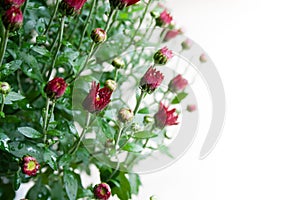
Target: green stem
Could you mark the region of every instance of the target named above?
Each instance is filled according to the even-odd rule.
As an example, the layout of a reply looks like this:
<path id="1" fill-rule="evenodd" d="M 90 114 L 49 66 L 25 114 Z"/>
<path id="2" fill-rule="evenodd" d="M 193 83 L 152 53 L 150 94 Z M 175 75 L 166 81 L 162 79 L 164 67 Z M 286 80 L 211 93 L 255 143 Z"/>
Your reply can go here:
<path id="1" fill-rule="evenodd" d="M 75 81 L 80 75 L 86 67 L 89 61 L 92 56 L 95 45 L 94 41 L 92 44 L 88 55 L 83 66 L 77 74 L 70 82 L 71 83 Z"/>
<path id="2" fill-rule="evenodd" d="M 141 94 L 138 100 L 137 99 L 137 103 L 133 112 L 134 116 L 136 114 L 143 99 L 146 95 L 147 93 L 142 90 L 141 93 Z"/>
<path id="3" fill-rule="evenodd" d="M 90 125 L 90 121 L 91 115 L 88 111 L 88 114 L 86 120 L 85 125 L 81 133 L 80 137 L 75 144 L 77 145 L 73 148 L 72 149 L 70 152 L 70 154 L 72 154 L 77 151 L 86 133 L 86 132 L 88 129 Z"/>
<path id="4" fill-rule="evenodd" d="M 57 0 L 56 3 L 55 8 L 53 14 L 52 14 L 50 19 L 47 25 L 47 27 L 43 34 L 46 35 L 49 30 L 54 18 L 55 17 L 58 10 L 59 4 L 60 4 L 60 0 Z"/>
<path id="5" fill-rule="evenodd" d="M 93 0 L 92 5 L 90 9 L 90 11 L 87 19 L 86 20 L 85 26 L 84 27 L 83 32 L 81 36 L 78 48 L 79 51 L 82 44 L 83 39 L 87 30 L 88 26 L 90 23 L 91 18 L 93 11 L 93 10 L 96 5 L 96 0 Z"/>
<path id="6" fill-rule="evenodd" d="M 54 57 L 52 61 L 50 69 L 48 75 L 47 80 L 49 80 L 55 65 L 55 63 L 57 59 L 60 48 L 62 44 L 63 35 L 64 29 L 65 16 L 62 16 L 61 21 L 60 30 L 59 32 L 58 45 L 54 55 Z"/>
<path id="7" fill-rule="evenodd" d="M 3 93 L 2 95 L 2 99 L 1 108 L 0 112 L 3 112 L 5 99 L 6 97 Z"/>
<path id="8" fill-rule="evenodd" d="M 118 71 L 120 70 L 116 69 L 115 70 L 115 74 L 114 81 L 118 82 L 117 81 L 118 75 Z"/>
<path id="9" fill-rule="evenodd" d="M 44 143 L 46 143 L 47 137 L 47 130 L 46 130 L 48 119 L 48 115 L 50 103 L 50 99 L 48 98 L 47 97 L 46 104 L 46 109 L 44 117 L 43 127 L 44 139 Z"/>
<path id="10" fill-rule="evenodd" d="M 24 16 L 27 8 L 27 6 L 29 2 L 29 0 L 26 0 L 22 9 L 22 12 Z"/>
<path id="11" fill-rule="evenodd" d="M 143 146 L 143 148 L 147 148 L 146 147 L 148 143 L 150 138 L 147 138 Z M 154 130 L 155 126 L 152 126 L 151 130 L 150 128 L 150 132 L 152 132 Z"/>
<path id="12" fill-rule="evenodd" d="M 123 125 L 121 125 L 118 132 L 117 138 L 115 144 L 115 150 L 117 151 L 118 144 L 120 140 L 122 133 L 124 129 Z"/>
<path id="13" fill-rule="evenodd" d="M 46 132 L 47 132 L 50 121 L 53 114 L 56 102 L 56 100 L 53 100 L 52 107 L 51 108 L 49 117 L 46 124 Z"/>
<path id="14" fill-rule="evenodd" d="M 3 63 L 4 55 L 6 50 L 9 34 L 9 30 L 5 30 L 4 37 L 2 41 L 1 42 L 0 57 L 0 68 L 2 65 L 2 61 Z"/>

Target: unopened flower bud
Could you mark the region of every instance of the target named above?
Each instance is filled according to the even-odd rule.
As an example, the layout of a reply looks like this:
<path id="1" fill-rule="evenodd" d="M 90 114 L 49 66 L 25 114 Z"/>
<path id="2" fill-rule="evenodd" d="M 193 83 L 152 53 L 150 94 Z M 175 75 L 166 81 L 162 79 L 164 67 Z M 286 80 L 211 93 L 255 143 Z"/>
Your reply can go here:
<path id="1" fill-rule="evenodd" d="M 106 79 L 105 86 L 105 87 L 109 88 L 111 91 L 115 91 L 117 87 L 117 83 L 113 80 L 109 80 L 111 79 L 107 80 Z"/>
<path id="2" fill-rule="evenodd" d="M 163 48 L 159 50 L 155 53 L 153 57 L 154 59 L 155 64 L 165 65 L 168 61 L 169 60 L 173 57 L 173 52 L 166 47 L 163 47 Z"/>
<path id="3" fill-rule="evenodd" d="M 207 62 L 207 58 L 206 54 L 202 53 L 204 54 L 201 54 L 200 59 L 199 57 L 200 62 L 204 63 Z"/>
<path id="4" fill-rule="evenodd" d="M 95 185 L 93 190 L 94 196 L 96 199 L 101 200 L 108 200 L 110 198 L 111 194 L 111 190 L 110 186 L 106 183 L 103 183 Z"/>
<path id="5" fill-rule="evenodd" d="M 121 69 L 125 67 L 125 63 L 124 62 L 121 58 L 118 57 L 116 58 L 112 61 L 112 65 L 117 69 Z"/>
<path id="6" fill-rule="evenodd" d="M 38 170 L 39 170 L 40 166 L 36 159 L 34 157 L 30 156 L 24 156 L 22 159 L 22 172 L 27 175 L 30 176 L 34 176 L 36 175 Z"/>
<path id="7" fill-rule="evenodd" d="M 189 39 L 187 39 L 181 43 L 182 48 L 183 50 L 187 50 L 191 48 L 192 44 L 192 41 Z"/>
<path id="8" fill-rule="evenodd" d="M 186 109 L 188 110 L 186 111 L 192 112 L 196 111 L 197 107 L 195 106 L 197 105 L 192 104 L 188 105 Z"/>
<path id="9" fill-rule="evenodd" d="M 140 82 L 140 86 L 139 86 L 141 90 L 148 93 L 149 94 L 153 93 L 161 84 L 164 78 L 164 76 L 162 73 L 151 66 L 144 75 L 141 79 Z"/>
<path id="10" fill-rule="evenodd" d="M 123 108 L 119 111 L 118 115 L 118 119 L 122 122 L 125 123 L 130 122 L 132 121 L 134 116 L 132 110 L 127 108 Z"/>
<path id="11" fill-rule="evenodd" d="M 166 27 L 166 26 L 170 25 L 173 20 L 173 18 L 167 10 L 166 9 L 161 13 L 160 13 L 158 17 L 156 19 L 156 26 L 162 27 Z"/>
<path id="12" fill-rule="evenodd" d="M 9 84 L 6 82 L 0 82 L 0 93 L 6 95 L 10 92 L 11 88 Z"/>
<path id="13" fill-rule="evenodd" d="M 3 13 L 2 17 L 2 21 L 6 29 L 10 31 L 13 31 L 18 29 L 22 26 L 23 22 L 23 16 L 21 10 L 17 7 L 13 6 L 8 9 L 8 10 Z"/>
<path id="14" fill-rule="evenodd" d="M 56 99 L 62 96 L 63 96 L 64 93 L 68 85 L 66 83 L 64 79 L 60 77 L 57 77 L 52 80 L 48 82 L 44 89 L 45 93 L 46 93 L 48 98 L 52 99 Z"/>
<path id="15" fill-rule="evenodd" d="M 105 30 L 104 30 L 100 28 L 98 28 L 94 29 L 91 33 L 91 37 L 94 42 L 98 44 L 100 43 L 104 43 L 102 42 L 106 41 L 107 36 Z"/>

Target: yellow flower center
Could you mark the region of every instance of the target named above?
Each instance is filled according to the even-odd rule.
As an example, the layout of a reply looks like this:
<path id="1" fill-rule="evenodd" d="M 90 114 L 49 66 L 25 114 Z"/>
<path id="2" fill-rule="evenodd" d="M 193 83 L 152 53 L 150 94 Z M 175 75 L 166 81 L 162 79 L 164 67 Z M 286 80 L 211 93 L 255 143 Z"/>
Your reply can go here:
<path id="1" fill-rule="evenodd" d="M 36 163 L 33 161 L 29 161 L 27 167 L 27 169 L 31 171 L 35 169 L 36 167 Z"/>

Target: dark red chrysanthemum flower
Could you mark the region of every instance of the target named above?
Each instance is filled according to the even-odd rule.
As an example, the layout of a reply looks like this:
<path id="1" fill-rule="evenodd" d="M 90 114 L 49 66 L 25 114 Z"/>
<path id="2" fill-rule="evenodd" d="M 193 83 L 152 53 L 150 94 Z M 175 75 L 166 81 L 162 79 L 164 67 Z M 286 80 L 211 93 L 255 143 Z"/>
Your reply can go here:
<path id="1" fill-rule="evenodd" d="M 30 176 L 34 176 L 36 175 L 38 170 L 39 170 L 40 166 L 36 159 L 34 157 L 30 156 L 24 156 L 22 159 L 22 172 L 27 175 Z"/>
<path id="2" fill-rule="evenodd" d="M 155 123 L 155 124 L 157 127 L 162 129 L 163 128 L 166 126 L 176 125 L 178 124 L 177 119 L 178 119 L 178 115 L 176 115 L 176 109 L 168 110 L 168 107 L 166 106 L 162 103 L 161 102 L 159 108 L 158 112 L 154 115 Z"/>
<path id="3" fill-rule="evenodd" d="M 180 75 L 178 75 L 170 81 L 169 86 L 168 84 L 169 90 L 170 90 L 174 92 L 177 92 L 185 89 L 188 84 L 188 81 L 185 79 L 179 74 Z"/>
<path id="4" fill-rule="evenodd" d="M 55 99 L 56 99 L 62 96 L 64 93 L 68 85 L 66 83 L 64 79 L 60 77 L 57 77 L 52 80 L 48 82 L 44 89 L 45 93 L 46 93 L 48 98 Z"/>
<path id="5" fill-rule="evenodd" d="M 86 2 L 88 0 L 63 0 L 60 4 L 60 9 L 64 15 L 71 16 L 79 13 L 81 9 Z"/>
<path id="6" fill-rule="evenodd" d="M 166 47 L 164 47 L 160 49 L 154 54 L 153 58 L 155 63 L 157 64 L 164 65 L 174 56 L 172 51 L 170 50 L 165 46 Z"/>
<path id="7" fill-rule="evenodd" d="M 111 190 L 110 186 L 106 183 L 103 183 L 95 185 L 94 190 L 94 195 L 96 199 L 101 200 L 108 200 L 110 198 L 111 194 Z"/>
<path id="8" fill-rule="evenodd" d="M 91 113 L 98 112 L 102 110 L 109 104 L 111 100 L 110 99 L 113 91 L 110 89 L 106 87 L 100 88 L 100 84 L 98 83 L 96 86 L 96 82 L 92 82 L 92 85 L 88 95 L 87 96 L 84 100 L 82 104 L 82 105 L 87 111 Z"/>
<path id="9" fill-rule="evenodd" d="M 21 11 L 18 7 L 12 6 L 7 11 L 6 10 L 2 16 L 2 21 L 4 25 L 7 30 L 13 31 L 21 27 L 23 22 L 23 15 Z"/>
<path id="10" fill-rule="evenodd" d="M 8 8 L 12 6 L 19 7 L 23 5 L 25 1 L 26 0 L 4 0 L 3 3 L 4 8 Z"/>
<path id="11" fill-rule="evenodd" d="M 143 91 L 149 93 L 147 94 L 151 94 L 157 87 L 159 87 L 162 82 L 164 78 L 164 75 L 162 73 L 151 66 L 147 71 L 142 78 L 140 82 L 140 87 Z"/>
<path id="12" fill-rule="evenodd" d="M 157 19 L 156 17 L 156 25 L 161 27 L 169 25 L 173 20 L 173 18 L 167 10 L 165 9 L 160 15 Z"/>

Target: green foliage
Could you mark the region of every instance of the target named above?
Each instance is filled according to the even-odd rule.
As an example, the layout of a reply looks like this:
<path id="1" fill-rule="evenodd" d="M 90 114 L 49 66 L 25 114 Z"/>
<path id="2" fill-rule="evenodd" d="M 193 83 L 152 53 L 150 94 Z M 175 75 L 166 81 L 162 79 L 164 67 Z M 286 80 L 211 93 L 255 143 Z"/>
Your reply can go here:
<path id="1" fill-rule="evenodd" d="M 140 120 L 146 115 L 154 115 L 157 110 L 146 103 L 137 111 L 134 121 L 126 124 L 119 122 L 117 114 L 119 109 L 129 106 L 123 96 L 122 85 L 129 81 L 134 80 L 133 89 L 136 93 L 140 79 L 145 71 L 145 66 L 149 66 L 153 63 L 152 54 L 143 52 L 145 46 L 150 45 L 157 48 L 161 45 L 159 41 L 153 42 L 148 40 L 151 36 L 150 32 L 141 30 L 142 25 L 154 29 L 153 21 L 149 13 L 149 8 L 157 6 L 158 0 L 150 1 L 149 6 L 144 2 L 120 10 L 113 15 L 110 22 L 106 20 L 109 14 L 110 8 L 108 1 L 99 1 L 92 14 L 91 21 L 86 21 L 93 3 L 89 0 L 84 6 L 79 15 L 71 17 L 66 17 L 64 31 L 60 35 L 60 23 L 62 15 L 59 10 L 53 17 L 55 5 L 39 0 L 33 0 L 22 6 L 24 18 L 22 29 L 10 33 L 2 64 L 0 68 L 0 81 L 8 82 L 12 90 L 6 95 L 0 95 L 1 112 L 0 110 L 0 199 L 14 199 L 16 191 L 22 183 L 35 182 L 27 193 L 26 198 L 33 200 L 37 199 L 41 200 L 45 199 L 73 200 L 81 198 L 90 199 L 94 198 L 92 190 L 93 186 L 83 187 L 79 173 L 84 172 L 91 175 L 90 167 L 95 165 L 99 169 L 102 182 L 107 182 L 112 190 L 112 194 L 117 196 L 121 200 L 131 199 L 133 194 L 138 195 L 141 184 L 139 175 L 131 172 L 133 167 L 141 159 L 135 158 L 136 153 L 142 155 L 148 140 L 156 140 L 160 132 L 151 121 L 145 126 Z M 114 79 L 118 85 L 118 89 L 114 91 L 109 105 L 102 112 L 92 113 L 90 124 L 86 124 L 87 111 L 83 110 L 82 103 L 88 93 L 92 81 L 99 82 L 102 88 L 107 79 Z M 48 107 L 44 86 L 55 76 L 64 78 L 68 86 L 63 96 L 58 99 L 50 99 Z M 91 55 L 91 46 L 90 31 L 97 27 L 107 27 L 107 41 L 97 47 L 98 51 Z M 26 154 L 36 158 L 41 167 L 35 177 L 30 177 L 22 173 L 22 159 Z M 113 69 L 106 69 L 109 63 L 117 56 L 123 56 L 126 67 L 117 72 Z M 173 100 L 167 99 L 173 104 L 179 104 L 188 94 L 183 92 L 178 94 Z M 157 149 L 171 156 L 166 147 L 162 145 Z M 127 156 L 124 162 L 120 162 L 117 158 L 122 153 Z M 158 107 L 160 101 L 156 99 L 152 104 Z M 52 16 L 53 20 L 48 28 Z M 135 95 L 139 98 L 140 92 Z M 58 40 L 61 35 L 62 41 Z M 1 33 L 1 44 L 3 39 Z"/>

